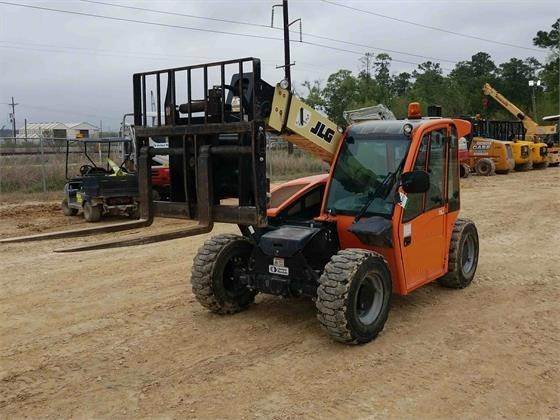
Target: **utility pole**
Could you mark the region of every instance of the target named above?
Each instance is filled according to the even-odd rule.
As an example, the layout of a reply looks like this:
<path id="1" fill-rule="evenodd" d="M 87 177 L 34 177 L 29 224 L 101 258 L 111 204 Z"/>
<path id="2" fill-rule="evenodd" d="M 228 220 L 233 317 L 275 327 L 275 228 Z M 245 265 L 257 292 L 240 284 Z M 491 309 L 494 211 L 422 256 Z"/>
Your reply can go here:
<path id="1" fill-rule="evenodd" d="M 536 98 L 536 88 L 540 86 L 542 81 L 538 80 L 529 80 L 529 86 L 532 87 L 532 99 L 533 113 L 533 117 L 535 121 L 538 121 L 537 111 Z"/>
<path id="2" fill-rule="evenodd" d="M 290 89 L 292 88 L 291 81 L 291 72 L 290 51 L 289 28 L 288 4 L 288 0 L 283 0 L 282 4 L 283 10 L 283 18 L 284 40 L 284 63 L 285 77 L 288 82 L 289 88 Z M 12 100 L 13 103 L 13 97 Z"/>
<path id="3" fill-rule="evenodd" d="M 15 110 L 15 106 L 20 104 L 14 102 L 14 97 L 11 97 L 11 104 L 8 104 L 12 107 L 12 111 L 10 115 L 10 119 L 12 123 L 12 131 L 13 135 L 14 143 L 16 142 L 16 127 Z"/>
<path id="4" fill-rule="evenodd" d="M 301 19 L 297 19 L 289 23 L 288 0 L 282 0 L 282 4 L 277 4 L 272 6 L 271 28 L 274 26 L 274 9 L 281 6 L 283 11 L 283 23 L 284 45 L 284 66 L 277 66 L 276 68 L 284 67 L 285 79 L 288 85 L 288 89 L 292 90 L 291 70 L 291 66 L 296 63 L 291 63 L 290 52 L 290 39 L 289 34 L 291 25 L 299 21 L 300 43 L 302 40 L 302 23 Z M 288 153 L 293 154 L 293 145 L 290 141 L 288 145 Z"/>
<path id="5" fill-rule="evenodd" d="M 283 8 L 283 17 L 284 39 L 284 61 L 285 79 L 287 80 L 290 91 L 292 89 L 291 76 L 290 48 L 289 31 L 288 3 L 288 0 L 283 0 L 282 4 Z M 293 143 L 289 142 L 288 145 L 288 154 L 293 154 Z"/>

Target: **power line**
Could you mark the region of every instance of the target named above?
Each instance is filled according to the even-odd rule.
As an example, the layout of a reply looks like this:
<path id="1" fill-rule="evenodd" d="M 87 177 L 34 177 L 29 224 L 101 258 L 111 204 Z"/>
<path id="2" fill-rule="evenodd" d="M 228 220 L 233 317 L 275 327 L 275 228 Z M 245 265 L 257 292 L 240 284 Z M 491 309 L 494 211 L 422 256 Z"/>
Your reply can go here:
<path id="1" fill-rule="evenodd" d="M 49 107 L 45 107 L 34 105 L 30 105 L 23 103 L 19 104 L 25 108 L 37 109 L 38 110 L 48 111 L 56 113 L 61 113 L 79 116 L 92 117 L 101 117 L 107 119 L 117 119 L 121 116 L 109 116 L 97 113 L 98 112 L 92 113 L 77 112 L 72 110 L 66 109 L 57 108 Z"/>
<path id="2" fill-rule="evenodd" d="M 304 35 L 314 37 L 318 39 L 326 40 L 345 44 L 360 47 L 369 48 L 367 49 L 377 50 L 404 55 L 431 60 L 450 63 L 453 64 L 457 64 L 457 60 L 453 60 L 435 57 L 428 56 L 420 54 L 405 52 L 392 49 L 384 48 L 358 43 L 351 41 L 347 41 L 324 36 L 311 34 L 307 33 L 303 33 Z"/>
<path id="3" fill-rule="evenodd" d="M 199 28 L 180 25 L 169 24 L 158 22 L 147 21 L 134 19 L 117 17 L 84 12 L 73 11 L 40 6 L 3 1 L 0 1 L 1 4 L 46 11 L 62 13 L 83 16 L 92 17 L 122 22 L 134 23 L 178 29 L 183 29 L 202 32 L 207 32 L 226 35 L 230 35 L 261 39 L 276 40 L 284 40 L 281 38 L 273 37 L 261 35 L 257 35 L 224 31 Z"/>
<path id="4" fill-rule="evenodd" d="M 250 26 L 269 29 L 282 30 L 282 28 L 274 27 L 267 25 L 250 22 L 219 18 L 188 14 L 141 7 L 117 4 L 94 0 L 80 0 L 81 2 L 115 7 L 125 9 L 142 11 L 166 15 L 173 16 L 177 16 L 205 20 Z M 414 57 L 456 64 L 456 60 L 445 59 L 441 58 L 427 56 L 420 54 L 401 51 L 369 45 L 354 42 L 305 32 L 301 33 L 305 36 L 344 44 L 361 47 Z M 299 34 L 299 32 L 290 30 L 291 33 Z"/>
<path id="5" fill-rule="evenodd" d="M 98 18 L 115 21 L 142 24 L 170 28 L 191 30 L 195 31 L 238 36 L 260 39 L 283 41 L 283 39 L 275 37 L 217 30 L 198 28 L 180 25 L 169 24 L 157 22 L 148 21 L 110 16 L 91 13 L 72 11 L 32 5 L 16 3 L 4 1 L 0 1 L 0 4 L 53 12 Z M 362 56 L 364 52 L 359 52 L 308 41 L 293 41 L 302 44 L 348 53 L 356 54 Z M 392 61 L 417 66 L 422 63 L 411 62 L 397 59 L 392 59 Z"/>
<path id="6" fill-rule="evenodd" d="M 26 50 L 31 50 L 51 52 L 59 52 L 63 53 L 74 52 L 92 53 L 114 57 L 120 57 L 150 59 L 187 58 L 194 58 L 206 60 L 211 60 L 214 58 L 205 57 L 201 56 L 173 55 L 150 52 L 137 52 L 101 49 L 81 47 L 46 44 L 41 44 L 17 41 L 12 41 L 0 40 L 0 44 L 11 44 L 6 46 L 0 45 L 0 48 L 8 48 Z M 64 51 L 67 49 L 73 51 Z"/>
<path id="7" fill-rule="evenodd" d="M 322 44 L 312 42 L 308 41 L 303 41 L 303 43 L 308 45 L 326 48 L 333 50 L 350 53 L 355 54 L 363 57 L 364 53 L 360 52 L 337 47 L 329 46 Z M 402 60 L 391 58 L 391 61 L 400 63 L 409 64 L 411 65 L 418 66 L 423 63 L 420 63 L 414 62 L 403 60 Z M 452 69 L 448 68 L 440 67 L 445 70 L 452 71 Z"/>
<path id="8" fill-rule="evenodd" d="M 191 18 L 198 19 L 209 20 L 224 23 L 238 24 L 243 25 L 266 28 L 268 29 L 272 28 L 268 25 L 250 22 L 234 20 L 230 19 L 218 18 L 201 16 L 177 12 L 173 12 L 155 9 L 153 9 L 135 6 L 131 6 L 93 0 L 78 0 L 85 3 L 97 4 L 133 10 L 144 11 L 166 15 L 171 15 Z M 276 29 L 281 29 L 279 28 L 273 28 Z"/>
<path id="9" fill-rule="evenodd" d="M 394 17 L 371 11 L 357 8 L 345 4 L 341 4 L 330 0 L 319 0 L 328 4 L 333 5 L 351 10 L 360 12 L 395 21 L 432 30 L 448 33 L 454 35 L 496 44 L 506 46 L 528 50 L 542 52 L 541 50 L 535 48 L 522 46 L 510 43 L 498 41 L 478 36 L 456 32 L 451 30 L 423 24 L 416 22 Z"/>
<path id="10" fill-rule="evenodd" d="M 182 59 L 191 58 L 212 61 L 219 61 L 224 57 L 211 57 L 184 55 L 171 55 L 145 51 L 146 52 L 123 51 L 102 49 L 104 50 L 81 47 L 66 46 L 49 44 L 41 44 L 17 41 L 18 42 L 10 41 L 0 40 L 0 44 L 9 44 L 7 45 L 0 45 L 0 48 L 11 49 L 25 51 L 31 51 L 72 54 L 74 53 L 89 54 L 93 54 L 111 57 L 148 59 L 163 60 L 178 58 Z M 298 65 L 304 67 L 309 67 L 317 69 L 324 69 L 323 66 L 297 61 Z M 277 62 L 274 60 L 261 59 L 262 62 L 273 63 Z M 307 72 L 324 73 L 317 70 L 307 69 Z M 296 69 L 294 71 L 303 71 L 303 69 Z"/>

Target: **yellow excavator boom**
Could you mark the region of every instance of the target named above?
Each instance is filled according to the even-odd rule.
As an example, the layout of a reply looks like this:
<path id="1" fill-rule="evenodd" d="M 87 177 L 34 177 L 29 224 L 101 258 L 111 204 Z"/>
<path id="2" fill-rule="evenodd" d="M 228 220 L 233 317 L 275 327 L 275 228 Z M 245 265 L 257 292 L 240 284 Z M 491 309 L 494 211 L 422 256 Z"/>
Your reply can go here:
<path id="1" fill-rule="evenodd" d="M 527 132 L 527 137 L 532 140 L 535 136 L 555 134 L 557 131 L 557 125 L 547 126 L 540 126 L 520 109 L 501 94 L 488 83 L 484 83 L 483 90 L 484 94 L 493 98 L 501 105 L 522 122 Z"/>

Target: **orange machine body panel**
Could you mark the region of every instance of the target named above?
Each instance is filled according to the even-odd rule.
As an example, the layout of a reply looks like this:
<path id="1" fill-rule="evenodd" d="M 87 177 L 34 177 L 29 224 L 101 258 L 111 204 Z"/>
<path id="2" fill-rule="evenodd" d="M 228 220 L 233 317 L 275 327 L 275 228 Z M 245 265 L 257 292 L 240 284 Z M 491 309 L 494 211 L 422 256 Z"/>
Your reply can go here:
<path id="1" fill-rule="evenodd" d="M 276 217 L 283 211 L 302 197 L 307 193 L 320 185 L 326 185 L 329 175 L 330 174 L 319 174 L 289 181 L 281 184 L 275 187 L 271 190 L 271 197 L 268 209 L 267 210 L 267 215 L 270 219 Z"/>
<path id="2" fill-rule="evenodd" d="M 350 248 L 371 249 L 383 255 L 387 262 L 391 272 L 394 292 L 398 294 L 404 295 L 425 284 L 431 282 L 445 274 L 448 269 L 448 256 L 452 230 L 459 213 L 458 209 L 450 212 L 447 201 L 439 207 L 425 212 L 409 222 L 403 223 L 404 208 L 395 204 L 391 220 L 392 226 L 392 247 L 375 247 L 366 245 L 355 235 L 347 230 L 354 221 L 355 216 L 349 215 L 333 215 L 328 213 L 326 207 L 332 179 L 342 146 L 346 139 L 347 131 L 339 146 L 332 165 L 323 202 L 321 214 L 316 220 L 336 223 L 339 240 L 341 249 Z M 442 119 L 432 119 L 428 120 L 410 120 L 414 127 L 410 137 L 411 142 L 402 172 L 412 171 L 419 150 L 421 141 L 424 134 L 434 130 L 442 129 L 446 130 L 455 129 L 455 134 L 458 138 L 469 134 L 471 129 L 470 123 L 462 120 Z M 404 246 L 405 230 L 412 231 L 412 243 L 408 246 Z M 445 176 L 445 197 L 447 197 L 449 169 L 446 165 Z M 455 170 L 460 171 L 457 163 Z"/>

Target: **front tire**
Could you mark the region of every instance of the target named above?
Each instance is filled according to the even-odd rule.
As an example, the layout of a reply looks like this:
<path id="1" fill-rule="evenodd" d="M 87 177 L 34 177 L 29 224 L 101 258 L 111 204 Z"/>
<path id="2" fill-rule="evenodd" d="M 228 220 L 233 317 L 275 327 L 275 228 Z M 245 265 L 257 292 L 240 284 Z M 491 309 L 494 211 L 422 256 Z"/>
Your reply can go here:
<path id="1" fill-rule="evenodd" d="M 475 166 L 475 170 L 478 176 L 491 176 L 495 174 L 495 164 L 493 160 L 489 158 L 481 158 L 476 162 Z"/>
<path id="2" fill-rule="evenodd" d="M 452 234 L 448 259 L 448 273 L 437 281 L 444 287 L 458 289 L 462 289 L 470 285 L 474 277 L 478 265 L 479 249 L 479 240 L 477 230 L 475 224 L 471 221 L 467 219 L 457 219 Z"/>
<path id="3" fill-rule="evenodd" d="M 139 219 L 140 217 L 140 213 L 139 206 L 138 202 L 134 207 L 128 210 L 127 211 L 127 216 L 132 219 Z"/>
<path id="4" fill-rule="evenodd" d="M 207 240 L 199 250 L 194 259 L 191 274 L 192 291 L 199 303 L 206 308 L 215 313 L 222 314 L 232 314 L 247 309 L 254 300 L 256 292 L 249 289 L 239 281 L 238 275 L 248 269 L 253 245 L 246 238 L 231 234 L 222 234 Z"/>
<path id="5" fill-rule="evenodd" d="M 460 178 L 468 178 L 470 174 L 470 168 L 467 164 L 463 163 L 461 163 L 460 166 Z"/>
<path id="6" fill-rule="evenodd" d="M 61 203 L 61 207 L 64 215 L 67 216 L 74 216 L 78 213 L 78 209 L 70 207 L 68 203 L 68 199 L 66 198 L 64 198 Z"/>
<path id="7" fill-rule="evenodd" d="M 386 262 L 382 256 L 374 252 L 360 249 L 346 249 L 339 252 L 331 258 L 319 280 L 316 304 L 318 312 L 318 319 L 322 326 L 334 340 L 349 344 L 358 344 L 370 342 L 382 331 L 388 317 L 392 288 L 391 276 Z"/>
<path id="8" fill-rule="evenodd" d="M 83 211 L 84 217 L 87 222 L 96 222 L 100 221 L 102 213 L 99 205 L 92 205 L 89 201 L 84 203 L 83 207 Z"/>

